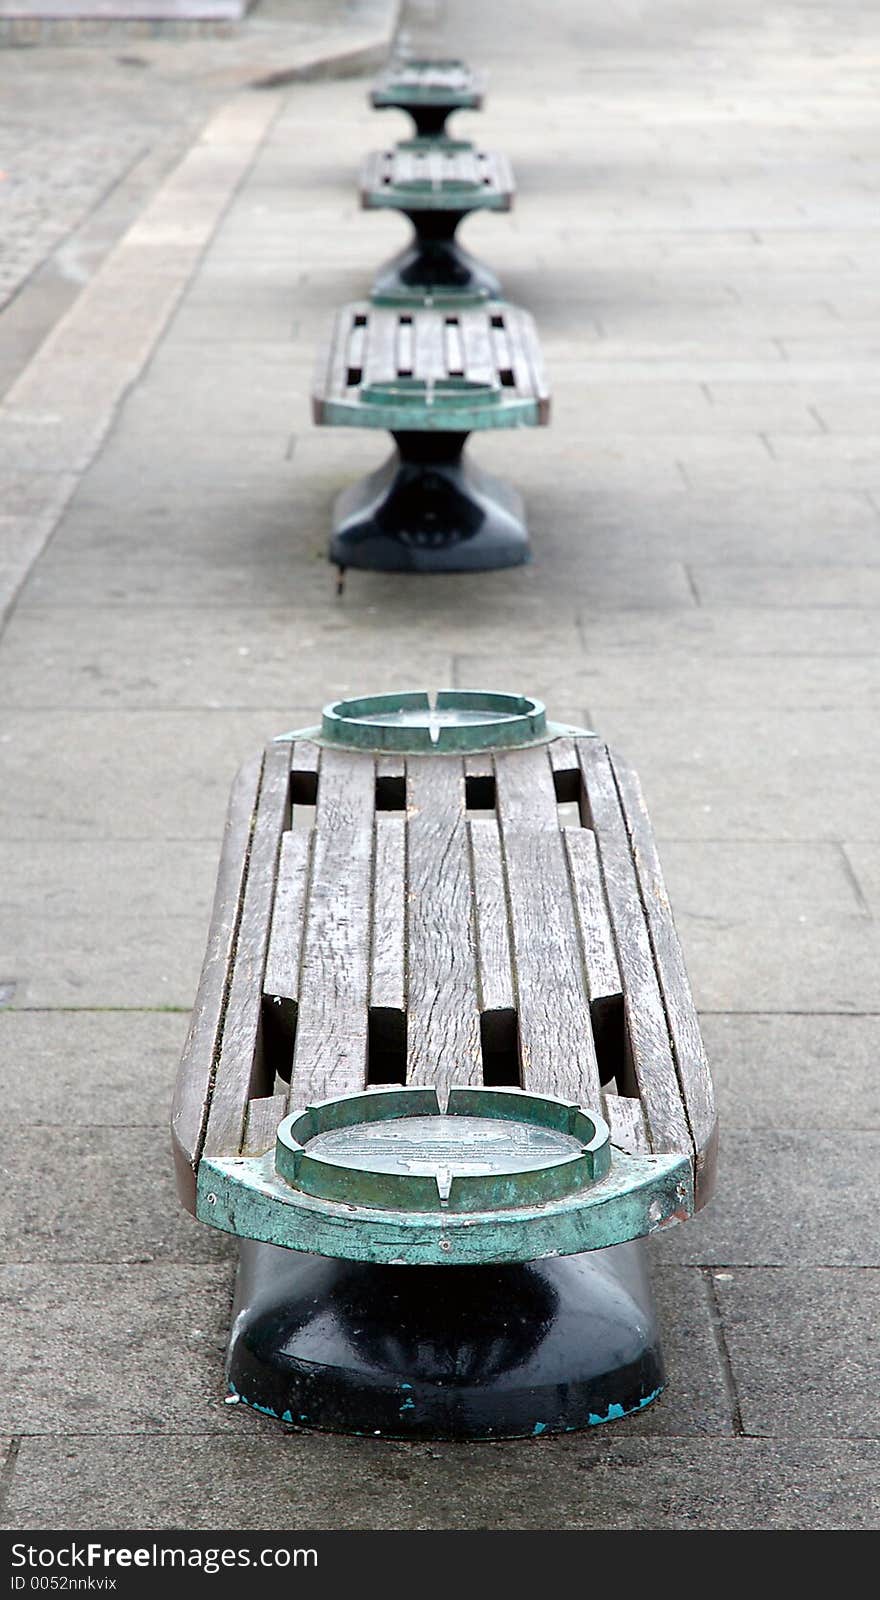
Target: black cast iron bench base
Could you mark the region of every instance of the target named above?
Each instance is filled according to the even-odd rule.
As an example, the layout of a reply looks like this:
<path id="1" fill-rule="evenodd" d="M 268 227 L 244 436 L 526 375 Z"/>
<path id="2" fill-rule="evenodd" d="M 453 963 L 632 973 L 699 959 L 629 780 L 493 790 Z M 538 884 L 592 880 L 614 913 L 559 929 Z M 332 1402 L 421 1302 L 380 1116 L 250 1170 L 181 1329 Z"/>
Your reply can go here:
<path id="1" fill-rule="evenodd" d="M 522 564 L 532 559 L 522 499 L 512 486 L 484 471 L 464 456 L 467 434 L 398 432 L 393 435 L 397 447 L 383 466 L 340 494 L 333 508 L 330 558 L 343 572 L 347 567 L 384 571 L 445 572 L 490 570 Z"/>
<path id="2" fill-rule="evenodd" d="M 587 1427 L 638 1411 L 656 1397 L 666 1382 L 655 1310 L 641 1242 L 523 1264 L 449 1268 L 380 1266 L 303 1254 L 245 1240 L 242 1244 L 227 1368 L 230 1391 L 253 1408 L 301 1428 L 396 1438 L 477 1438 L 538 1436 Z"/>

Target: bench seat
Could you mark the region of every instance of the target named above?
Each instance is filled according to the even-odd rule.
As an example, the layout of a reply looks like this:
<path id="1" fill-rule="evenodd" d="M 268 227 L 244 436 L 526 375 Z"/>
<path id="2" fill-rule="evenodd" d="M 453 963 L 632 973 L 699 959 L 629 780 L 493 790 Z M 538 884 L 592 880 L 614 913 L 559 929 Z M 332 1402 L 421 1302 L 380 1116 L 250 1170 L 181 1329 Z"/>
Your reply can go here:
<path id="1" fill-rule="evenodd" d="M 476 754 L 381 754 L 323 746 L 310 736 L 280 739 L 240 772 L 231 798 L 207 954 L 174 1099 L 173 1132 L 180 1198 L 201 1219 L 235 1231 L 235 1161 L 264 1155 L 287 1111 L 380 1084 L 516 1085 L 605 1113 L 617 1153 L 682 1167 L 675 1198 L 632 1214 L 623 1207 L 596 1220 L 595 1246 L 609 1245 L 690 1214 L 712 1194 L 715 1151 L 715 1113 L 707 1062 L 648 817 L 635 772 L 593 735 L 561 733 L 531 747 Z M 256 1208 L 249 1214 L 255 1237 L 286 1241 Z M 226 1201 L 210 1203 L 227 1175 Z"/>
<path id="2" fill-rule="evenodd" d="M 486 81 L 484 73 L 473 71 L 462 61 L 455 59 L 415 59 L 389 65 L 376 79 L 370 94 L 370 102 L 375 109 L 402 109 L 412 116 L 418 134 L 427 136 L 442 135 L 448 115 L 460 109 L 479 110 L 483 105 Z"/>
<path id="3" fill-rule="evenodd" d="M 342 494 L 335 504 L 330 556 L 342 570 L 352 565 L 389 570 L 478 570 L 518 564 L 530 557 L 521 499 L 511 487 L 484 473 L 466 457 L 464 446 L 470 432 L 544 425 L 549 421 L 550 404 L 537 334 L 530 314 L 503 302 L 449 311 L 433 307 L 398 309 L 362 303 L 345 307 L 336 318 L 328 348 L 320 357 L 313 392 L 313 417 L 318 425 L 379 428 L 392 432 L 396 449 L 384 467 Z"/>
<path id="4" fill-rule="evenodd" d="M 392 208 L 408 213 L 423 211 L 450 211 L 461 215 L 475 209 L 511 210 L 514 193 L 513 171 L 507 157 L 499 153 L 480 150 L 465 142 L 415 139 L 397 144 L 393 149 L 368 153 L 364 160 L 360 178 L 361 205 L 365 209 Z"/>

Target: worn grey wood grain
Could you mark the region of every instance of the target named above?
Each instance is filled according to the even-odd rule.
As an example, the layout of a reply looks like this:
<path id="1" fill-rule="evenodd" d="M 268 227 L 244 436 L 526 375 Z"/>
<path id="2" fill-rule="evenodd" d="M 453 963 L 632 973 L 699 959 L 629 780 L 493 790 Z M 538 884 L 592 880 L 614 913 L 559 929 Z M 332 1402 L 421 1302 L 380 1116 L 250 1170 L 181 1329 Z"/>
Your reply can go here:
<path id="1" fill-rule="evenodd" d="M 472 862 L 480 1004 L 483 1012 L 516 1010 L 516 997 L 513 976 L 506 883 L 499 828 L 495 819 L 470 819 L 468 826 Z"/>
<path id="2" fill-rule="evenodd" d="M 523 1082 L 525 1088 L 564 1097 L 584 1107 L 597 1109 L 600 1103 L 600 1084 L 589 1004 L 560 829 L 526 827 L 508 823 L 499 794 L 502 839 L 509 891 Z"/>
<path id="3" fill-rule="evenodd" d="M 183 1204 L 191 1211 L 195 1210 L 195 1175 L 207 1117 L 214 1061 L 219 1049 L 230 966 L 244 889 L 248 842 L 261 783 L 263 753 L 240 769 L 233 786 L 228 807 L 206 953 L 194 1007 L 177 1077 L 172 1109 L 172 1137 L 179 1194 Z"/>
<path id="4" fill-rule="evenodd" d="M 369 988 L 370 1007 L 404 1012 L 406 1007 L 406 823 L 403 815 L 390 812 L 376 815 Z"/>
<path id="5" fill-rule="evenodd" d="M 559 817 L 553 773 L 550 763 L 548 745 L 541 745 L 518 750 L 498 751 L 495 761 L 498 812 L 505 827 L 527 827 L 559 833 Z"/>
<path id="6" fill-rule="evenodd" d="M 612 755 L 611 766 L 616 779 L 640 893 L 650 934 L 682 1096 L 695 1146 L 697 1203 L 703 1205 L 713 1191 L 717 1121 L 713 1087 L 695 1008 L 650 821 L 638 777 L 627 764 Z"/>
<path id="7" fill-rule="evenodd" d="M 680 1095 L 665 1012 L 630 848 L 607 748 L 598 741 L 583 739 L 576 741 L 590 813 L 596 836 L 605 890 L 623 984 L 626 1024 L 634 1078 L 643 1107 L 651 1148 L 656 1152 L 681 1152 L 693 1159 L 693 1146 Z"/>
<path id="8" fill-rule="evenodd" d="M 313 832 L 289 830 L 282 837 L 263 988 L 265 996 L 297 1002 L 299 997 L 304 918 Z"/>
<path id="9" fill-rule="evenodd" d="M 602 881 L 595 835 L 591 830 L 584 828 L 565 828 L 563 838 L 571 879 L 573 898 L 581 941 L 590 1001 L 622 994 L 622 983 Z"/>
<path id="10" fill-rule="evenodd" d="M 230 985 L 204 1143 L 205 1155 L 236 1155 L 240 1148 L 247 1102 L 256 1093 L 270 1091 L 272 1086 L 261 1083 L 260 1025 L 263 981 L 281 833 L 290 821 L 290 747 L 283 743 L 269 746 L 265 754 L 261 787 L 252 838 Z"/>
<path id="11" fill-rule="evenodd" d="M 245 1129 L 241 1147 L 242 1154 L 249 1156 L 262 1154 L 274 1146 L 277 1128 L 286 1112 L 287 1098 L 285 1094 L 276 1094 L 252 1099 L 247 1106 Z"/>
<path id="12" fill-rule="evenodd" d="M 635 1098 L 621 1096 L 607 1090 L 603 1092 L 604 1114 L 609 1125 L 612 1145 L 630 1154 L 651 1154 L 641 1102 Z"/>
<path id="13" fill-rule="evenodd" d="M 291 1111 L 308 1103 L 360 1089 L 366 1084 L 368 1021 L 368 960 L 370 932 L 375 774 L 372 758 L 332 749 L 322 750 L 311 876 L 303 946 L 302 977 L 289 1101 Z"/>
<path id="14" fill-rule="evenodd" d="M 454 1084 L 481 1083 L 481 1051 L 474 920 L 469 849 L 466 829 L 464 774 L 460 759 L 413 756 L 407 759 L 408 840 L 407 933 L 409 995 L 408 1004 L 407 1081 L 447 1089 Z"/>

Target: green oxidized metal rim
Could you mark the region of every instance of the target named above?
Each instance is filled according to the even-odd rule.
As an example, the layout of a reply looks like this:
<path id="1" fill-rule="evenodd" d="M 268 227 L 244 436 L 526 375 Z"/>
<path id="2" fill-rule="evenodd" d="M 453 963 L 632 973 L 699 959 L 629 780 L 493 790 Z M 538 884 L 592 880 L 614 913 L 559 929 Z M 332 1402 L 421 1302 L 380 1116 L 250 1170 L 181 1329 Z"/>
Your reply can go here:
<path id="1" fill-rule="evenodd" d="M 596 737 L 592 730 L 548 721 L 543 703 L 533 697 L 484 691 L 440 690 L 434 700 L 422 689 L 334 702 L 324 708 L 321 725 L 297 728 L 276 736 L 275 743 L 307 739 L 318 744 L 376 753 L 382 752 L 452 754 L 511 748 L 547 743 L 559 737 Z M 456 707 L 471 714 L 466 722 L 431 720 L 431 711 L 452 712 Z"/>
<path id="2" fill-rule="evenodd" d="M 471 752 L 488 748 L 505 748 L 532 743 L 547 736 L 546 710 L 542 702 L 532 697 L 482 691 L 440 690 L 433 703 L 424 690 L 338 701 L 327 706 L 322 715 L 321 735 L 325 743 L 359 749 L 420 752 Z"/>
<path id="3" fill-rule="evenodd" d="M 376 1189 L 374 1173 L 330 1173 L 328 1163 L 317 1163 L 303 1174 L 304 1157 L 311 1132 L 347 1117 L 364 1120 L 365 1103 L 384 1096 L 388 1115 L 407 1097 L 413 1113 L 434 1112 L 438 1103 L 432 1089 L 372 1090 L 300 1112 L 280 1123 L 276 1147 L 259 1156 L 202 1158 L 197 1179 L 197 1217 L 235 1235 L 329 1257 L 399 1265 L 470 1265 L 523 1261 L 602 1248 L 643 1236 L 693 1213 L 693 1186 L 690 1162 L 684 1155 L 632 1155 L 613 1148 L 603 1119 L 548 1097 L 532 1097 L 518 1090 L 452 1090 L 453 1116 L 488 1107 L 489 1096 L 494 1097 L 494 1113 L 499 1119 L 545 1118 L 544 1125 L 592 1133 L 580 1153 L 592 1157 L 592 1174 L 558 1161 L 553 1169 L 521 1174 L 492 1174 L 482 1185 L 470 1178 L 457 1197 L 473 1209 L 457 1209 L 450 1184 L 443 1204 L 436 1181 L 406 1190 L 382 1180 Z M 319 1194 L 295 1185 L 305 1182 Z"/>
<path id="4" fill-rule="evenodd" d="M 295 1189 L 319 1198 L 389 1210 L 428 1212 L 447 1207 L 450 1212 L 479 1212 L 545 1202 L 582 1189 L 609 1171 L 611 1158 L 608 1126 L 600 1116 L 554 1098 L 511 1089 L 472 1087 L 452 1088 L 443 1112 L 434 1087 L 405 1086 L 375 1089 L 330 1100 L 284 1118 L 276 1133 L 275 1171 Z M 443 1132 L 450 1161 L 455 1164 L 460 1148 L 456 1128 L 472 1130 L 475 1118 L 483 1131 L 467 1152 L 485 1170 L 451 1176 L 443 1188 L 436 1174 L 372 1164 L 357 1165 L 345 1159 L 346 1132 L 379 1131 L 394 1123 L 392 1141 L 406 1139 L 406 1124 Z M 532 1129 L 545 1137 L 542 1155 L 530 1154 L 521 1166 L 512 1150 L 503 1151 L 504 1136 Z M 501 1161 L 510 1156 L 511 1166 L 492 1165 L 483 1150 L 486 1132 L 497 1127 L 502 1147 Z M 327 1135 L 335 1140 L 337 1153 L 327 1156 Z"/>

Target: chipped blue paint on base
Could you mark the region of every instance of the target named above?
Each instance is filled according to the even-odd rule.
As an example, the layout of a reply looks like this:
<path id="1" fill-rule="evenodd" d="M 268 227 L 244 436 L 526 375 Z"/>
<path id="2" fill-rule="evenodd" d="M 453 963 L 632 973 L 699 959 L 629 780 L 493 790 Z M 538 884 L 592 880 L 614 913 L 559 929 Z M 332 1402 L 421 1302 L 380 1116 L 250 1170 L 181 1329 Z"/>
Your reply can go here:
<path id="1" fill-rule="evenodd" d="M 660 1397 L 665 1386 L 661 1385 L 633 1406 L 628 1408 L 613 1402 L 605 1415 L 589 1413 L 587 1422 L 554 1429 L 546 1423 L 539 1421 L 535 1423 L 531 1431 L 531 1437 L 539 1437 L 547 1433 L 551 1434 L 580 1432 L 587 1426 L 593 1427 L 639 1413 Z M 280 1414 L 269 1406 L 250 1400 L 230 1381 L 227 1385 L 231 1395 L 247 1408 L 292 1426 L 309 1426 L 310 1420 L 307 1414 L 300 1414 L 297 1425 L 289 1408 Z M 411 1393 L 406 1396 L 400 1407 L 400 1415 L 417 1409 Z M 354 1437 L 368 1437 L 366 1433 L 361 1430 L 352 1430 Z M 400 1386 L 402 1391 L 412 1391 L 412 1385 L 403 1382 Z M 506 1436 L 498 1434 L 486 1434 L 487 1438 L 500 1438 Z M 526 1432 L 507 1437 L 527 1437 Z M 381 1430 L 375 1430 L 374 1436 L 382 1436 Z M 384 1437 L 393 1438 L 405 1437 L 391 1434 Z M 317 1427 L 314 1431 L 324 1431 Z"/>

